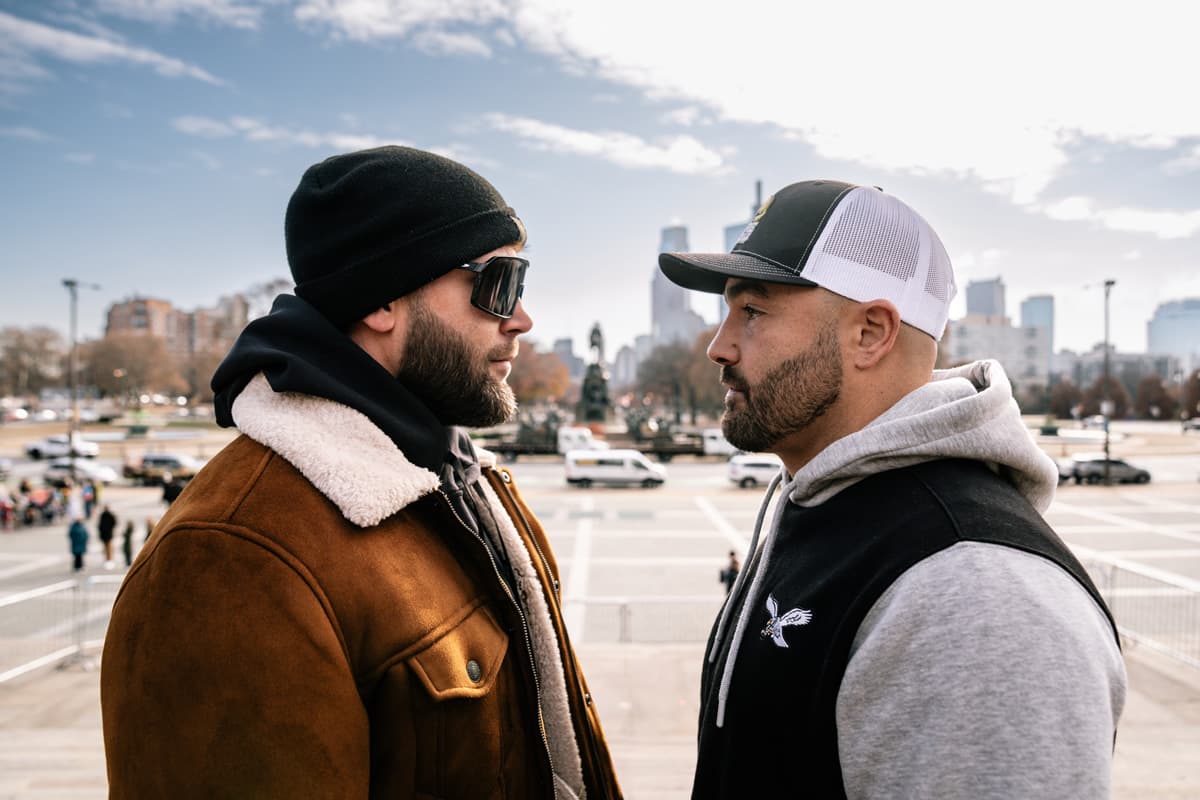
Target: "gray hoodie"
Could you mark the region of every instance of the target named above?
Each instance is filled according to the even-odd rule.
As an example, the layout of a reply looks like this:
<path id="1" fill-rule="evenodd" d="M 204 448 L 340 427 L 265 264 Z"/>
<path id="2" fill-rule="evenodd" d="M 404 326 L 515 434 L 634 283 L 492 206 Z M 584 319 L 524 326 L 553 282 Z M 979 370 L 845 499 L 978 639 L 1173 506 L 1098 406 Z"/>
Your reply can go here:
<path id="1" fill-rule="evenodd" d="M 857 633 L 837 700 L 838 753 L 849 798 L 1092 798 L 1108 796 L 1113 735 L 1124 703 L 1127 676 L 1106 615 L 1084 589 L 1058 564 L 1012 548 L 980 542 L 961 542 L 926 558 L 901 575 L 873 606 Z M 831 444 L 783 485 L 788 502 L 815 507 L 871 474 L 942 458 L 967 458 L 984 462 L 1016 487 L 1040 513 L 1050 505 L 1058 479 L 1055 463 L 1037 448 L 1021 421 L 1007 377 L 996 361 L 984 361 L 934 373 L 932 381 L 906 396 L 864 428 Z M 778 479 L 765 496 L 746 562 L 758 561 L 738 578 L 752 581 L 742 617 L 734 623 L 723 613 L 709 658 L 714 660 L 730 627 L 736 654 L 761 591 L 759 582 L 771 558 L 784 503 L 779 503 L 759 547 L 760 530 Z M 1064 742 L 1047 733 L 1062 727 L 1046 723 L 1065 708 L 1073 714 L 1074 741 Z M 721 726 L 736 658 L 730 657 L 722 677 L 717 722 Z M 1019 699 L 992 691 L 994 686 L 1017 687 Z"/>

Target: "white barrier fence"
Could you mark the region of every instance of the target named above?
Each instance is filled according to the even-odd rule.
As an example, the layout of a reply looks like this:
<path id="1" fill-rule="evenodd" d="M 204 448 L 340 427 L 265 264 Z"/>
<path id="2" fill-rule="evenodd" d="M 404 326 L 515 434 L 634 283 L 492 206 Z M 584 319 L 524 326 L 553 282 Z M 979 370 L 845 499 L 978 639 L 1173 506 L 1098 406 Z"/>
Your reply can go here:
<path id="1" fill-rule="evenodd" d="M 45 666 L 69 664 L 82 661 L 101 647 L 114 599 L 122 577 L 118 575 L 97 575 L 79 579 L 67 580 L 0 598 L 0 684 Z"/>
<path id="2" fill-rule="evenodd" d="M 101 647 L 121 575 L 97 575 L 78 580 L 67 580 L 0 599 L 0 683 L 45 666 L 84 662 Z M 1142 565 L 1089 552 L 1081 553 L 1085 566 L 1112 611 L 1122 637 L 1200 669 L 1200 583 Z M 594 596 L 567 601 L 583 605 L 587 642 L 660 643 L 706 641 L 723 599 L 719 594 L 706 595 Z"/>

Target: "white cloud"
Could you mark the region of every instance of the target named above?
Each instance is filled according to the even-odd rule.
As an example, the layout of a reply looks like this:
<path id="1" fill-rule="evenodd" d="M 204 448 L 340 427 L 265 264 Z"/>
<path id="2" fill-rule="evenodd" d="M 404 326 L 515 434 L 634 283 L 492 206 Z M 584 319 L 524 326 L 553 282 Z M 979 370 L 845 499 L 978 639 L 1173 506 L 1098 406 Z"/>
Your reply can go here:
<path id="1" fill-rule="evenodd" d="M 1162 239 L 1186 238 L 1200 232 L 1200 210 L 1181 211 L 1169 210 L 1155 210 L 1122 206 L 1105 208 L 1099 207 L 1093 199 L 1085 196 L 1072 196 L 1037 208 L 1051 219 L 1066 221 L 1084 221 L 1115 231 L 1151 234 Z"/>
<path id="2" fill-rule="evenodd" d="M 428 27 L 502 27 L 526 47 L 560 61 L 566 70 L 639 89 L 647 98 L 693 105 L 720 119 L 775 126 L 812 146 L 820 156 L 866 166 L 971 181 L 1024 207 L 1039 208 L 1045 191 L 1069 163 L 1069 145 L 1086 137 L 1137 148 L 1166 148 L 1200 134 L 1200 103 L 1189 102 L 1200 63 L 1193 32 L 1200 26 L 1200 5 L 1178 0 L 1145 0 L 1133 14 L 1121 6 L 1081 0 L 1012 0 L 1001 14 L 979 14 L 973 4 L 946 0 L 867 0 L 851 4 L 779 3 L 775 0 L 741 0 L 735 17 L 756 20 L 755 37 L 731 36 L 729 13 L 701 13 L 691 0 L 421 0 L 304 0 L 295 15 L 353 39 L 397 38 Z M 686 21 L 687 34 L 663 39 Z M 1170 168 L 1195 169 L 1190 158 Z M 796 31 L 819 31 L 798 41 Z"/>
<path id="3" fill-rule="evenodd" d="M 482 25 L 504 20 L 509 13 L 509 3 L 502 0 L 301 0 L 293 13 L 299 22 L 329 29 L 336 34 L 353 40 L 366 41 L 375 39 L 402 38 L 416 31 L 429 28 L 436 29 L 453 24 L 471 24 Z"/>
<path id="4" fill-rule="evenodd" d="M 96 7 L 99 12 L 142 21 L 158 23 L 173 23 L 180 17 L 186 16 L 244 29 L 258 29 L 264 9 L 253 4 L 234 0 L 97 0 Z"/>
<path id="5" fill-rule="evenodd" d="M 1122 260 L 1133 261 L 1137 261 L 1142 259 L 1142 251 L 1135 249 L 1125 252 L 1122 256 Z"/>
<path id="6" fill-rule="evenodd" d="M 689 127 L 702 121 L 703 112 L 699 107 L 693 106 L 687 106 L 668 111 L 661 115 L 661 120 L 665 123 Z"/>
<path id="7" fill-rule="evenodd" d="M 206 167 L 210 171 L 216 171 L 220 169 L 222 165 L 221 161 L 210 154 L 203 151 L 192 151 L 191 156 Z"/>
<path id="8" fill-rule="evenodd" d="M 483 40 L 470 34 L 449 32 L 438 30 L 425 30 L 416 34 L 413 38 L 414 44 L 422 50 L 432 55 L 453 55 L 476 56 L 486 58 L 492 56 L 492 50 Z"/>
<path id="9" fill-rule="evenodd" d="M 95 162 L 95 153 L 85 152 L 71 152 L 63 155 L 63 159 L 68 162 L 79 165 L 89 165 Z"/>
<path id="10" fill-rule="evenodd" d="M 311 147 L 325 147 L 340 151 L 347 151 L 370 148 L 391 144 L 406 144 L 400 140 L 383 138 L 372 135 L 350 132 L 318 132 L 274 126 L 255 118 L 238 116 L 232 117 L 225 121 L 199 116 L 189 115 L 172 120 L 171 126 L 183 133 L 204 138 L 220 138 L 238 136 L 250 142 L 270 142 Z"/>
<path id="11" fill-rule="evenodd" d="M 685 174 L 716 174 L 728 170 L 722 154 L 707 147 L 693 137 L 687 136 L 666 137 L 655 144 L 630 134 L 616 131 L 591 132 L 572 129 L 529 118 L 496 113 L 484 114 L 485 122 L 495 129 L 513 134 L 535 149 L 597 157 L 626 168 L 643 169 L 662 169 Z"/>
<path id="12" fill-rule="evenodd" d="M 26 77 L 41 77 L 46 74 L 35 63 L 36 58 L 46 56 L 76 63 L 94 63 L 123 62 L 150 67 L 164 77 L 188 77 L 221 86 L 222 81 L 199 67 L 145 48 L 130 45 L 116 39 L 85 35 L 22 19 L 0 11 L 0 61 L 22 68 Z"/>
<path id="13" fill-rule="evenodd" d="M 1200 170 L 1200 144 L 1188 152 L 1178 158 L 1169 161 L 1163 164 L 1163 171 L 1170 175 L 1179 175 Z"/>
<path id="14" fill-rule="evenodd" d="M 0 127 L 0 137 L 19 139 L 40 142 L 48 141 L 52 138 L 44 133 L 31 127 L 23 126 L 14 126 L 10 127 Z"/>
<path id="15" fill-rule="evenodd" d="M 185 134 L 207 138 L 220 138 L 232 136 L 235 132 L 231 126 L 223 122 L 204 117 L 194 116 L 184 116 L 173 119 L 171 125 L 177 130 Z"/>

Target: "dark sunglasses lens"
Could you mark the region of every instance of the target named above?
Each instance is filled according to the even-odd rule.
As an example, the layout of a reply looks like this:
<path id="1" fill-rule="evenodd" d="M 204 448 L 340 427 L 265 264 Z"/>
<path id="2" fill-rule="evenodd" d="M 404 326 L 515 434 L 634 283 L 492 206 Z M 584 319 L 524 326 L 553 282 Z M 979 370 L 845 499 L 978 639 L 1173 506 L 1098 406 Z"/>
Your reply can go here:
<path id="1" fill-rule="evenodd" d="M 473 304 L 489 313 L 504 317 L 511 317 L 522 294 L 526 264 L 522 259 L 506 257 L 496 257 L 490 260 L 484 270 L 477 274 L 472 297 Z"/>

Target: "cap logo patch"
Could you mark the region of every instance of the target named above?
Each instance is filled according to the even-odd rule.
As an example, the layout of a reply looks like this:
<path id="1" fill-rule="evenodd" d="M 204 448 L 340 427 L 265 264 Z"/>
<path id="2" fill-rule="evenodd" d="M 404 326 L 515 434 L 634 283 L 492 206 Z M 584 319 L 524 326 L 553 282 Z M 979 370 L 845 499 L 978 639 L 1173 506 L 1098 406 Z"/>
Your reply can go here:
<path id="1" fill-rule="evenodd" d="M 751 221 L 742 232 L 734 246 L 734 250 L 746 242 L 756 228 L 759 222 L 764 217 L 774 198 L 772 194 L 762 205 Z"/>

